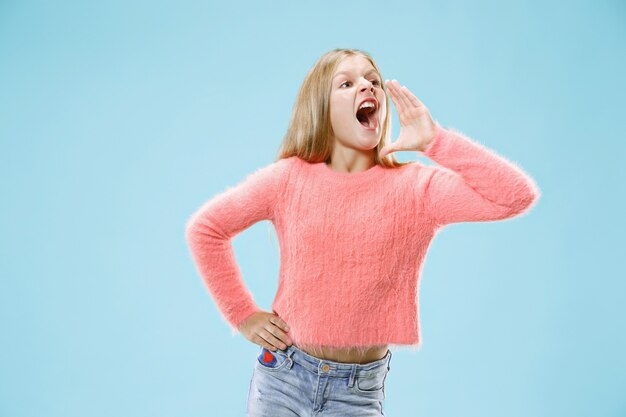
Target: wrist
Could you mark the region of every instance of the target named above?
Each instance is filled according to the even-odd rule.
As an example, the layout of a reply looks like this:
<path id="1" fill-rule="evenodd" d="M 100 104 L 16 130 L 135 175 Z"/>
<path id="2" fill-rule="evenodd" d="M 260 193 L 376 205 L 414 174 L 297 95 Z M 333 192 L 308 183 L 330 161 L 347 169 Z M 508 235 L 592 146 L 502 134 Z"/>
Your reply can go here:
<path id="1" fill-rule="evenodd" d="M 429 139 L 423 144 L 420 150 L 422 152 L 427 152 L 428 150 L 442 132 L 443 129 L 436 121 L 432 129 L 432 134 L 431 134 Z"/>

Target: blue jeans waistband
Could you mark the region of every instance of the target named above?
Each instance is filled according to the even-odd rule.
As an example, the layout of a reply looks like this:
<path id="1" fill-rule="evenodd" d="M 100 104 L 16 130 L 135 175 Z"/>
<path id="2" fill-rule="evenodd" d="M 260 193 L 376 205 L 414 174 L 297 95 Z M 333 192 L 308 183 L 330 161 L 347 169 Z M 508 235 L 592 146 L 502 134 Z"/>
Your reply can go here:
<path id="1" fill-rule="evenodd" d="M 285 355 L 305 368 L 313 372 L 318 373 L 322 372 L 330 376 L 341 377 L 345 377 L 357 375 L 360 376 L 373 376 L 386 373 L 390 368 L 390 363 L 392 354 L 389 349 L 384 357 L 378 360 L 364 364 L 335 362 L 330 360 L 318 358 L 307 353 L 292 344 L 284 350 L 278 349 L 274 352 Z"/>

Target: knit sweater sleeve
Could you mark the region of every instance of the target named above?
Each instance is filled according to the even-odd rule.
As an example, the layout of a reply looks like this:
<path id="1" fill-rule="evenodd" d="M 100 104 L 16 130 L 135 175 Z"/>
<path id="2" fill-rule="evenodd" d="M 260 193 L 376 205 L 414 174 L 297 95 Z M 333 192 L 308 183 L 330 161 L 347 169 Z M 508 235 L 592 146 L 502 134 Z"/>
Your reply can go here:
<path id="1" fill-rule="evenodd" d="M 274 220 L 277 202 L 285 175 L 287 160 L 281 159 L 250 174 L 241 182 L 216 195 L 206 202 L 188 219 L 185 229 L 185 236 L 197 269 L 223 317 L 230 326 L 233 335 L 237 333 L 239 325 L 252 314 L 262 310 L 256 304 L 251 293 L 243 281 L 241 272 L 236 262 L 231 242 L 234 237 L 248 227 L 262 220 Z"/>
<path id="2" fill-rule="evenodd" d="M 423 187 L 422 202 L 425 213 L 439 226 L 455 222 L 492 221 L 504 219 L 528 212 L 539 199 L 541 192 L 533 179 L 514 163 L 454 129 L 445 129 L 437 123 L 437 131 L 434 138 L 422 153 L 441 166 L 428 167 L 429 174 Z"/>

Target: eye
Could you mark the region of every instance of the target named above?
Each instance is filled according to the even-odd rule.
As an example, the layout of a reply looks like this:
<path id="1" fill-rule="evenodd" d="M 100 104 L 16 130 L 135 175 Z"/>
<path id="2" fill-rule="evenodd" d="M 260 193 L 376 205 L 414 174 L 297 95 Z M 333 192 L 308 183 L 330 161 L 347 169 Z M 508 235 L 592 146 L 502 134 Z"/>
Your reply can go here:
<path id="1" fill-rule="evenodd" d="M 381 85 L 381 83 L 378 79 L 372 81 L 373 84 L 379 86 Z M 347 81 L 343 83 L 338 87 L 342 87 L 344 84 L 349 83 L 351 82 Z"/>

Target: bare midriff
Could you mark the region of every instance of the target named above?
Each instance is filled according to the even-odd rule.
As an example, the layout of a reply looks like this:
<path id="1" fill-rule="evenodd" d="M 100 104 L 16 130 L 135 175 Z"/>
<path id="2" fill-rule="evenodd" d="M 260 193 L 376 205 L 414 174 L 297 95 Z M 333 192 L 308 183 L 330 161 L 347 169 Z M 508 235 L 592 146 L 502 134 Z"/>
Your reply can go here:
<path id="1" fill-rule="evenodd" d="M 314 347 L 312 346 L 296 346 L 301 350 L 310 355 L 318 358 L 343 363 L 353 363 L 364 364 L 382 359 L 387 353 L 388 349 L 388 345 L 378 345 L 374 346 L 355 348 Z"/>

